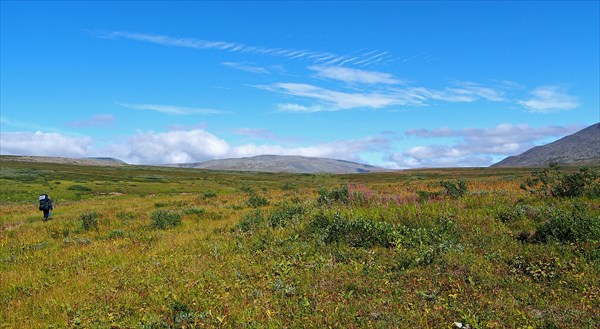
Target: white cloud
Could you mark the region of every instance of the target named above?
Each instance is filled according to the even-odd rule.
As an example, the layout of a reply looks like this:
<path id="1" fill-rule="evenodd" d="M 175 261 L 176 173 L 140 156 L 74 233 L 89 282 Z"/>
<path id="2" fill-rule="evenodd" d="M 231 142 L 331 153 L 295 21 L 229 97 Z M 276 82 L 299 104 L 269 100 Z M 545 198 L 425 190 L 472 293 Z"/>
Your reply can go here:
<path id="1" fill-rule="evenodd" d="M 269 85 L 253 85 L 253 87 L 282 94 L 305 98 L 318 103 L 308 106 L 289 103 L 278 105 L 278 110 L 284 112 L 311 112 L 344 110 L 365 108 L 370 109 L 379 109 L 394 106 L 425 106 L 432 100 L 439 100 L 449 102 L 463 102 L 470 103 L 483 99 L 497 102 L 506 100 L 503 91 L 483 86 L 470 82 L 456 82 L 454 87 L 440 90 L 418 87 L 397 88 L 397 87 L 386 88 L 382 91 L 372 92 L 343 92 L 319 87 L 311 84 L 295 83 L 276 83 Z M 350 70 L 336 77 L 340 80 L 345 79 L 349 81 L 367 81 L 368 78 L 373 84 L 377 81 L 384 81 L 383 78 L 360 76 L 360 72 L 369 72 L 360 70 Z M 329 71 L 321 71 L 333 77 L 337 69 Z"/>
<path id="2" fill-rule="evenodd" d="M 376 152 L 388 150 L 390 146 L 390 140 L 385 138 L 368 136 L 360 139 L 350 140 L 341 140 L 337 141 L 320 143 L 313 145 L 292 147 L 281 145 L 272 145 L 264 144 L 262 145 L 248 144 L 241 145 L 233 148 L 230 156 L 235 157 L 246 157 L 264 154 L 287 155 L 296 155 L 314 157 L 322 157 L 346 160 L 355 161 L 360 161 L 360 154 L 364 152 Z"/>
<path id="3" fill-rule="evenodd" d="M 519 154 L 550 138 L 560 137 L 571 134 L 583 128 L 579 125 L 567 126 L 546 126 L 538 128 L 532 127 L 526 124 L 517 125 L 507 124 L 501 124 L 495 127 L 486 129 L 470 128 L 456 130 L 445 127 L 430 130 L 424 129 L 415 129 L 404 132 L 408 136 L 416 136 L 422 138 L 444 138 L 453 137 L 458 140 L 452 145 L 424 145 L 412 147 L 401 153 L 395 153 L 390 157 L 390 161 L 395 161 L 398 167 L 435 167 L 458 166 L 483 166 L 491 165 L 495 157 L 504 157 Z"/>
<path id="4" fill-rule="evenodd" d="M 160 164 L 193 162 L 202 161 L 226 156 L 231 149 L 228 143 L 212 134 L 200 129 L 187 131 L 174 131 L 159 133 L 151 131 L 146 132 L 138 131 L 135 135 L 128 138 L 124 144 L 117 144 L 108 148 L 106 152 L 129 163 L 140 164 Z"/>
<path id="5" fill-rule="evenodd" d="M 294 96 L 303 97 L 319 101 L 327 106 L 331 110 L 341 110 L 359 108 L 367 108 L 376 109 L 400 103 L 402 101 L 393 97 L 393 96 L 380 93 L 347 93 L 335 91 L 307 84 L 293 83 L 278 83 L 268 86 L 261 85 L 253 87 Z M 302 110 L 299 106 L 297 109 Z"/>
<path id="6" fill-rule="evenodd" d="M 301 112 L 308 113 L 315 112 L 326 111 L 322 106 L 318 105 L 309 106 L 309 107 L 303 105 L 288 103 L 284 103 L 286 104 L 277 104 L 277 110 L 280 112 Z"/>
<path id="7" fill-rule="evenodd" d="M 46 133 L 39 131 L 34 132 L 0 132 L 0 153 L 10 155 L 25 155 L 48 156 L 81 157 L 89 155 L 92 147 L 92 139 L 88 137 L 72 137 L 57 133 Z"/>
<path id="8" fill-rule="evenodd" d="M 402 153 L 394 153 L 390 158 L 391 163 L 390 167 L 399 169 L 410 168 L 457 167 L 484 167 L 488 166 L 492 163 L 493 158 L 489 156 L 483 155 L 451 156 L 447 156 L 431 152 L 436 154 L 436 157 L 428 158 L 414 157 L 408 154 Z M 434 147 L 428 151 L 434 151 L 434 148 L 443 153 L 448 153 L 448 151 L 441 148 Z"/>
<path id="9" fill-rule="evenodd" d="M 530 92 L 531 96 L 529 99 L 517 101 L 519 104 L 526 108 L 531 112 L 538 113 L 548 113 L 565 110 L 571 110 L 577 108 L 579 105 L 579 101 L 577 97 L 568 94 L 564 88 L 557 86 L 543 86 L 537 88 Z"/>
<path id="10" fill-rule="evenodd" d="M 263 67 L 258 66 L 253 63 L 245 62 L 223 62 L 222 65 L 239 70 L 251 73 L 264 74 L 270 74 L 269 70 Z"/>
<path id="11" fill-rule="evenodd" d="M 114 123 L 116 119 L 114 115 L 108 114 L 98 114 L 100 115 L 95 115 L 89 118 L 82 120 L 70 122 L 66 125 L 73 127 L 105 127 L 110 126 Z"/>
<path id="12" fill-rule="evenodd" d="M 93 34 L 97 37 L 107 39 L 126 39 L 152 43 L 164 46 L 180 47 L 196 49 L 212 49 L 238 53 L 248 53 L 252 54 L 310 61 L 314 63 L 321 63 L 327 65 L 343 63 L 353 63 L 357 65 L 366 66 L 386 61 L 394 60 L 387 52 L 377 51 L 364 52 L 353 56 L 347 55 L 339 55 L 327 52 L 320 51 L 277 48 L 273 48 L 257 46 L 251 46 L 243 44 L 223 41 L 213 41 L 190 38 L 179 38 L 162 35 L 116 31 L 94 31 Z"/>
<path id="13" fill-rule="evenodd" d="M 449 102 L 456 102 L 471 103 L 483 99 L 496 102 L 507 101 L 502 90 L 495 89 L 470 82 L 456 82 L 454 87 L 447 87 L 441 90 L 422 87 L 413 87 L 402 89 L 394 89 L 397 95 L 402 97 L 415 103 L 419 103 L 423 104 L 429 100 L 437 100 Z"/>
<path id="14" fill-rule="evenodd" d="M 245 157 L 266 154 L 311 156 L 360 161 L 360 154 L 364 152 L 381 152 L 389 150 L 391 139 L 378 136 L 374 137 L 368 136 L 358 139 L 333 141 L 299 146 L 295 146 L 292 138 L 282 138 L 265 129 L 240 128 L 235 132 L 243 135 L 271 139 L 275 143 L 265 144 L 247 143 L 233 146 L 226 141 L 202 129 L 171 131 L 166 132 L 140 131 L 131 136 L 120 137 L 118 142 L 100 149 L 93 148 L 93 139 L 89 137 L 72 137 L 56 133 L 30 132 L 1 132 L 0 137 L 0 153 L 10 155 L 27 155 L 69 157 L 107 156 L 117 158 L 132 164 L 161 164 L 199 162 L 213 159 Z"/>
<path id="15" fill-rule="evenodd" d="M 447 127 L 440 127 L 442 128 L 431 129 L 433 130 L 423 129 L 412 129 L 405 132 L 406 135 L 413 135 L 415 136 L 428 138 L 435 137 L 447 137 L 456 136 L 457 132 Z"/>
<path id="16" fill-rule="evenodd" d="M 128 108 L 139 110 L 154 111 L 166 114 L 173 115 L 191 115 L 198 114 L 203 115 L 218 114 L 222 114 L 227 112 L 213 109 L 184 107 L 171 105 L 147 104 L 132 104 L 117 102 L 118 105 Z"/>
<path id="17" fill-rule="evenodd" d="M 404 82 L 395 78 L 392 74 L 380 72 L 369 71 L 349 68 L 338 66 L 332 66 L 314 65 L 307 68 L 316 72 L 315 76 L 323 78 L 337 80 L 349 83 L 378 84 L 402 84 Z"/>

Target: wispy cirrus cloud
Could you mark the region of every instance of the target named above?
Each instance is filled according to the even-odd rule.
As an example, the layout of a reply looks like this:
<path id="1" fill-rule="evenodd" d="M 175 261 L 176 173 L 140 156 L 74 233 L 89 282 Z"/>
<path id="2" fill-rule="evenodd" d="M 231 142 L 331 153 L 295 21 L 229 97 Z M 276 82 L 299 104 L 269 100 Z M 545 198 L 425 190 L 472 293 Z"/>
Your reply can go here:
<path id="1" fill-rule="evenodd" d="M 527 109 L 531 112 L 538 113 L 548 113 L 565 110 L 571 110 L 577 108 L 579 105 L 579 101 L 577 97 L 568 94 L 565 88 L 558 86 L 549 85 L 539 87 L 530 92 L 530 98 L 525 100 L 518 101 L 519 104 Z"/>
<path id="2" fill-rule="evenodd" d="M 318 105 L 306 106 L 298 104 L 290 103 L 286 103 L 282 104 L 277 104 L 277 111 L 280 112 L 287 112 L 308 113 L 324 111 L 327 111 L 328 109 L 326 109 L 322 106 Z M 330 109 L 328 110 L 331 111 L 336 109 Z"/>
<path id="3" fill-rule="evenodd" d="M 171 105 L 149 104 L 133 104 L 117 102 L 118 105 L 128 108 L 132 109 L 148 111 L 153 111 L 171 115 L 192 115 L 197 114 L 202 115 L 223 114 L 228 112 L 219 110 L 203 108 L 197 108 L 177 106 Z"/>
<path id="4" fill-rule="evenodd" d="M 403 106 L 424 106 L 433 100 L 437 100 L 449 102 L 463 102 L 470 103 L 483 99 L 496 102 L 506 101 L 502 91 L 472 83 L 457 82 L 455 86 L 441 90 L 418 87 L 399 88 L 395 87 L 375 92 L 344 92 L 323 88 L 309 84 L 295 83 L 276 83 L 269 85 L 254 85 L 253 87 L 282 94 L 289 95 L 316 101 L 315 105 L 308 106 L 289 103 L 278 105 L 278 110 L 286 112 L 311 112 L 344 110 L 364 108 L 369 109 L 380 109 L 396 105 Z"/>
<path id="5" fill-rule="evenodd" d="M 497 102 L 507 101 L 504 95 L 504 91 L 500 89 L 496 89 L 471 82 L 463 82 L 457 81 L 453 86 L 440 89 L 435 89 L 423 87 L 411 87 L 400 89 L 391 89 L 398 95 L 402 95 L 403 98 L 415 100 L 415 103 L 419 102 L 422 104 L 429 100 L 436 100 L 457 103 L 471 103 L 482 99 Z"/>
<path id="6" fill-rule="evenodd" d="M 223 62 L 222 65 L 239 70 L 251 73 L 262 74 L 269 74 L 272 72 L 266 68 L 262 67 L 250 62 Z"/>
<path id="7" fill-rule="evenodd" d="M 290 59 L 305 60 L 310 62 L 328 65 L 339 64 L 354 64 L 362 67 L 388 61 L 393 61 L 398 60 L 387 52 L 378 50 L 358 52 L 352 55 L 341 55 L 323 51 L 305 50 L 252 46 L 239 43 L 223 41 L 214 41 L 191 38 L 182 38 L 155 34 L 118 31 L 91 31 L 92 35 L 100 38 L 109 39 L 125 39 L 152 43 L 165 46 L 189 48 L 202 50 L 211 49 L 239 53 L 245 53 Z"/>
<path id="8" fill-rule="evenodd" d="M 406 82 L 395 78 L 392 74 L 381 72 L 370 71 L 339 66 L 334 66 L 314 65 L 308 67 L 308 69 L 316 72 L 315 76 L 317 77 L 342 81 L 348 83 L 377 84 L 403 84 Z"/>
<path id="9" fill-rule="evenodd" d="M 399 102 L 400 100 L 393 96 L 380 93 L 351 93 L 341 92 L 323 88 L 308 84 L 294 83 L 277 83 L 270 85 L 257 85 L 253 87 L 261 89 L 289 95 L 301 97 L 319 101 L 325 105 L 322 109 L 331 110 L 341 110 L 359 108 L 368 108 L 375 109 L 385 107 Z M 286 107 L 290 108 L 289 105 L 279 109 L 283 109 Z M 302 110 L 299 106 L 296 110 Z M 317 110 L 317 107 L 312 108 Z"/>
<path id="10" fill-rule="evenodd" d="M 93 127 L 107 127 L 113 125 L 116 120 L 116 117 L 110 114 L 98 114 L 86 119 L 71 122 L 67 123 L 68 126 L 80 128 L 84 127 L 88 128 Z"/>

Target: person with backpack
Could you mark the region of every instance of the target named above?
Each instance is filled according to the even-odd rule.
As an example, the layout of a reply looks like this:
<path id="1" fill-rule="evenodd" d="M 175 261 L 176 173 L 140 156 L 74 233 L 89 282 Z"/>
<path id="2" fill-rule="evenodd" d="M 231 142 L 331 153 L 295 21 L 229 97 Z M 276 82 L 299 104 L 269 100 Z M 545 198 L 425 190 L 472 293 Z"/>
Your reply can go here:
<path id="1" fill-rule="evenodd" d="M 53 203 L 52 201 L 47 194 L 43 194 L 39 196 L 39 210 L 44 212 L 44 221 L 50 220 L 49 219 L 51 214 L 51 210 L 53 210 Z"/>

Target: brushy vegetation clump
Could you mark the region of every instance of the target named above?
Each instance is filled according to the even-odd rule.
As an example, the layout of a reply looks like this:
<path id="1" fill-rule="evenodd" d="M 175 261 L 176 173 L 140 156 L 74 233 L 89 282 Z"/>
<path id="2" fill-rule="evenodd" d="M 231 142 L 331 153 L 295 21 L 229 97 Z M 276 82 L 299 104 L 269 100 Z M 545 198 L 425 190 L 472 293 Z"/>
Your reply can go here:
<path id="1" fill-rule="evenodd" d="M 257 208 L 267 206 L 269 205 L 269 200 L 266 198 L 253 192 L 251 192 L 247 201 L 246 202 L 247 205 L 253 208 Z"/>
<path id="2" fill-rule="evenodd" d="M 349 190 L 347 185 L 343 185 L 343 186 L 329 190 L 326 187 L 320 186 L 317 191 L 319 195 L 317 201 L 321 204 L 330 204 L 334 202 L 348 203 L 350 195 Z"/>
<path id="3" fill-rule="evenodd" d="M 532 172 L 531 176 L 520 185 L 521 189 L 528 191 L 531 195 L 566 198 L 578 197 L 585 195 L 594 198 L 600 198 L 600 174 L 596 170 L 585 167 L 580 168 L 578 172 L 563 172 L 557 163 L 551 163 L 548 168 L 538 169 Z"/>
<path id="4" fill-rule="evenodd" d="M 598 178 L 577 168 L 548 169 L 546 186 L 540 181 L 523 190 L 519 185 L 531 177 L 545 178 L 526 169 L 483 168 L 477 169 L 435 169 L 353 175 L 308 175 L 210 172 L 191 169 L 128 166 L 115 168 L 10 162 L 0 158 L 0 309 L 1 328 L 337 328 L 453 328 L 455 321 L 472 328 L 596 328 L 598 323 L 600 262 L 600 206 L 594 194 Z M 53 221 L 44 222 L 36 206 L 37 190 L 47 191 L 59 204 L 53 212 Z M 72 185 L 92 186 L 94 193 L 68 189 Z M 208 191 L 218 191 L 218 195 L 206 196 Z"/>
<path id="5" fill-rule="evenodd" d="M 159 229 L 167 229 L 173 227 L 178 226 L 182 224 L 182 218 L 181 214 L 173 211 L 163 210 L 157 210 L 151 213 L 151 227 Z"/>
<path id="6" fill-rule="evenodd" d="M 87 231 L 92 230 L 98 231 L 98 219 L 100 216 L 100 214 L 94 211 L 92 211 L 80 215 L 81 222 L 83 230 Z"/>
<path id="7" fill-rule="evenodd" d="M 440 185 L 444 188 L 444 194 L 452 198 L 457 199 L 463 196 L 467 193 L 468 189 L 466 182 L 464 180 L 458 179 L 460 180 L 452 181 L 448 181 L 444 180 L 440 181 Z"/>
<path id="8" fill-rule="evenodd" d="M 552 212 L 548 220 L 539 225 L 531 238 L 533 241 L 548 242 L 553 240 L 564 243 L 579 242 L 600 242 L 600 216 L 593 214 L 587 210 L 583 204 L 573 204 L 570 211 L 558 209 Z"/>

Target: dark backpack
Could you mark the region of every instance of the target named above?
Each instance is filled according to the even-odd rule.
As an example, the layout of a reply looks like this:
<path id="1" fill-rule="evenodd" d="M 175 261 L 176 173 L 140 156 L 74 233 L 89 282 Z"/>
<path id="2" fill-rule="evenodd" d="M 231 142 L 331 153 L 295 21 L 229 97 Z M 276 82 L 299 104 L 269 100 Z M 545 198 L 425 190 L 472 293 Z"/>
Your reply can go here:
<path id="1" fill-rule="evenodd" d="M 40 195 L 39 200 L 39 210 L 46 211 L 48 211 L 52 209 L 52 203 L 47 194 L 42 194 L 44 195 Z"/>

